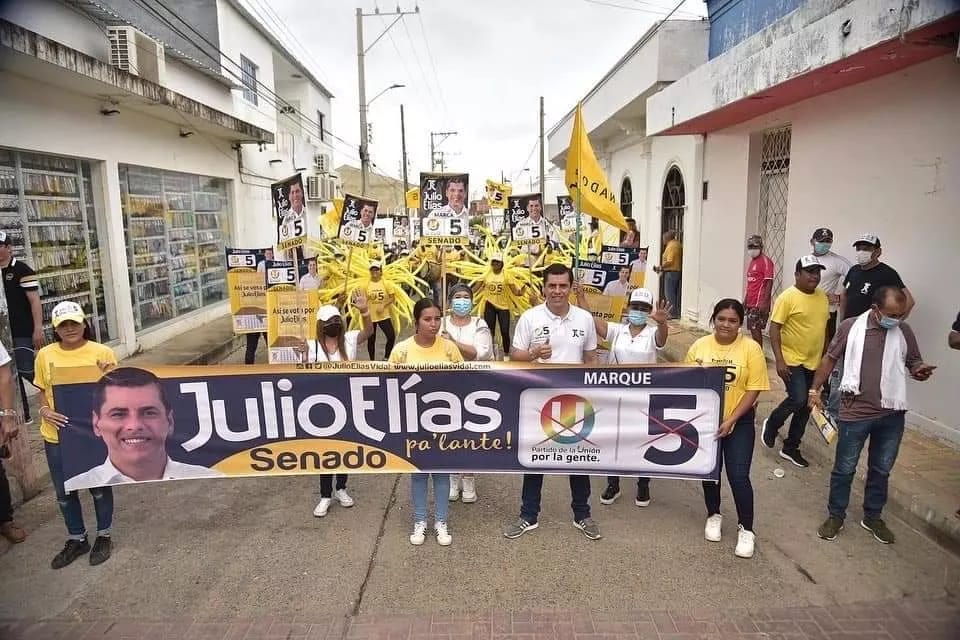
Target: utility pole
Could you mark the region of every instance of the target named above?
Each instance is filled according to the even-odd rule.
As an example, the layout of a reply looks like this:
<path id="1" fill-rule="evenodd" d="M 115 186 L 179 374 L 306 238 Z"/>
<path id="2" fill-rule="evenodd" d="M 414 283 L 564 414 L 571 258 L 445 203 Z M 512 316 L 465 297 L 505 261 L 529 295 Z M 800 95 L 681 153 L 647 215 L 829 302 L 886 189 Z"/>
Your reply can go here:
<path id="1" fill-rule="evenodd" d="M 544 119 L 545 115 L 544 110 L 544 97 L 540 95 L 539 104 L 539 142 L 540 146 L 539 177 L 539 189 L 543 197 L 545 197 L 545 150 Z"/>
<path id="2" fill-rule="evenodd" d="M 404 185 L 404 198 L 406 198 L 406 193 L 409 189 L 407 162 L 407 155 L 405 137 L 404 106 L 401 103 L 400 108 L 401 140 L 402 150 L 402 177 Z M 404 202 L 404 207 L 406 210 L 406 199 Z"/>
<path id="3" fill-rule="evenodd" d="M 366 100 L 365 73 L 365 56 L 376 43 L 405 15 L 411 15 L 420 12 L 417 5 L 413 11 L 402 11 L 398 9 L 392 12 L 381 12 L 378 8 L 371 13 L 364 13 L 360 7 L 356 8 L 356 25 L 357 43 L 360 133 L 359 155 L 361 162 L 361 195 L 365 195 L 368 180 L 369 160 L 367 114 L 369 105 Z M 369 46 L 364 47 L 363 32 L 363 17 L 384 16 L 386 15 L 397 16 L 379 35 Z"/>
<path id="4" fill-rule="evenodd" d="M 443 170 L 443 157 L 442 152 L 438 152 L 435 149 L 445 140 L 449 137 L 459 133 L 455 131 L 450 132 L 430 132 L 431 165 L 432 170 L 436 171 L 439 164 L 441 173 Z M 437 161 L 438 153 L 439 153 L 439 162 Z M 439 142 L 435 141 L 439 138 Z"/>

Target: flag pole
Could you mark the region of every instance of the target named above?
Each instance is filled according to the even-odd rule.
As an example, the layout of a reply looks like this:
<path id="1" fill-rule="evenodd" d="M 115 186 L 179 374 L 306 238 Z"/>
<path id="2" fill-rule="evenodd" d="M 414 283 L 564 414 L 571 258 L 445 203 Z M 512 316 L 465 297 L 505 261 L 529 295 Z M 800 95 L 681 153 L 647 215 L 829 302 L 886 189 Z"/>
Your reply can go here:
<path id="1" fill-rule="evenodd" d="M 582 227 L 582 209 L 581 180 L 582 176 L 581 171 L 581 166 L 582 146 L 580 136 L 576 136 L 577 168 L 577 213 L 575 231 L 575 242 L 574 265 L 575 270 L 579 268 L 581 247 Z M 581 134 L 583 134 L 583 124 L 582 119 L 581 104 L 578 102 L 575 118 L 575 127 L 578 120 L 581 126 Z"/>

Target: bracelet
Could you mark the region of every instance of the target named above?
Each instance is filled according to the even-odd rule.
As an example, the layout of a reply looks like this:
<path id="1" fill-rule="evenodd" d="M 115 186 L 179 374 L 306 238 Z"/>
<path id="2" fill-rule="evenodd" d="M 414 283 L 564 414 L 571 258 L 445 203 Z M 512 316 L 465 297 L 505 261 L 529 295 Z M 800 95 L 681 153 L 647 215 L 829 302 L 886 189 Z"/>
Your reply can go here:
<path id="1" fill-rule="evenodd" d="M 820 395 L 820 392 L 816 390 L 812 389 L 809 391 L 808 392 L 808 396 L 816 396 Z"/>
<path id="2" fill-rule="evenodd" d="M 12 409 L 4 409 L 0 410 L 0 416 L 6 417 L 8 416 L 12 416 L 16 417 L 18 415 L 18 411 L 15 409 L 10 408 Z"/>

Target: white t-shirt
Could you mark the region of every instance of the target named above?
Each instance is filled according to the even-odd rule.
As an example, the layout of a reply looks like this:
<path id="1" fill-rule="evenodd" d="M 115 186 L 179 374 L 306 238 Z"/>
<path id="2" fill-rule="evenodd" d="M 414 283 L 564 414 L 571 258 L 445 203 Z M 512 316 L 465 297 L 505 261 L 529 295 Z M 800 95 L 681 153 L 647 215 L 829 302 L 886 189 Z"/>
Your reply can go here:
<path id="1" fill-rule="evenodd" d="M 71 491 L 86 487 L 111 486 L 135 481 L 118 470 L 108 458 L 104 463 L 87 471 L 65 480 L 64 484 L 66 491 Z M 223 473 L 215 469 L 174 461 L 168 457 L 161 479 L 166 480 L 222 477 Z"/>
<path id="2" fill-rule="evenodd" d="M 338 349 L 338 351 L 328 356 L 321 346 L 318 354 L 317 341 L 311 340 L 307 340 L 308 352 L 308 357 L 307 362 L 312 363 L 341 361 L 346 360 L 356 360 L 358 349 L 360 330 L 347 331 L 344 335 L 344 347 L 347 353 L 344 359 Z"/>
<path id="3" fill-rule="evenodd" d="M 852 267 L 851 262 L 841 256 L 830 251 L 822 256 L 816 256 L 820 263 L 827 267 L 821 271 L 821 278 L 818 288 L 828 295 L 839 295 L 844 288 L 843 284 L 848 271 Z M 830 313 L 838 311 L 839 305 L 831 303 L 829 309 Z"/>
<path id="4" fill-rule="evenodd" d="M 0 366 L 4 366 L 11 362 L 11 358 L 5 347 L 0 343 Z"/>
<path id="5" fill-rule="evenodd" d="M 646 262 L 638 258 L 630 263 L 631 271 L 631 276 L 638 273 L 645 273 L 646 269 Z"/>
<path id="6" fill-rule="evenodd" d="M 657 326 L 646 325 L 636 337 L 631 335 L 629 325 L 609 322 L 605 339 L 610 345 L 608 364 L 655 364 L 657 360 L 657 351 L 662 348 L 656 345 Z"/>
<path id="7" fill-rule="evenodd" d="M 318 276 L 313 275 L 308 272 L 303 275 L 300 279 L 299 286 L 300 289 L 305 291 L 318 290 L 320 287 L 321 281 Z"/>
<path id="8" fill-rule="evenodd" d="M 453 342 L 472 345 L 477 351 L 476 361 L 484 361 L 491 360 L 493 353 L 491 332 L 483 319 L 475 317 L 471 317 L 471 322 L 464 326 L 458 326 L 452 323 L 449 316 L 445 316 L 442 322 L 441 331 L 445 331 Z"/>
<path id="9" fill-rule="evenodd" d="M 597 347 L 597 339 L 594 320 L 590 313 L 572 304 L 566 316 L 561 318 L 552 313 L 544 303 L 530 309 L 521 315 L 515 328 L 512 347 L 523 350 L 529 350 L 533 345 L 548 342 L 552 349 L 551 357 L 545 361 L 541 359 L 537 362 L 556 364 L 584 364 L 583 355 L 585 351 L 594 351 Z"/>
<path id="10" fill-rule="evenodd" d="M 625 283 L 621 283 L 618 279 L 607 284 L 603 291 L 603 295 L 610 296 L 626 296 L 629 288 L 629 282 Z"/>

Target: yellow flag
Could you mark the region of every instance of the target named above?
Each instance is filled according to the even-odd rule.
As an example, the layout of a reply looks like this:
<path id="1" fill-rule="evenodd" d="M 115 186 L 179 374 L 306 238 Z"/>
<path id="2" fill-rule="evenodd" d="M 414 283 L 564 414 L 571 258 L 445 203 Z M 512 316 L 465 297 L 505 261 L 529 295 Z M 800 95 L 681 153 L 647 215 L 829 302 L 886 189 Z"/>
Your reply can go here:
<path id="1" fill-rule="evenodd" d="M 507 200 L 512 193 L 512 186 L 508 184 L 504 184 L 488 179 L 486 182 L 486 195 L 488 202 L 489 208 L 501 209 L 506 208 Z"/>
<path id="2" fill-rule="evenodd" d="M 407 208 L 414 208 L 419 209 L 420 205 L 420 190 L 417 186 L 407 191 L 405 195 L 406 205 Z"/>
<path id="3" fill-rule="evenodd" d="M 344 198 L 336 196 L 333 200 L 333 207 L 328 211 L 320 215 L 319 219 L 324 236 L 328 238 L 332 238 L 336 237 L 339 229 L 343 206 L 344 202 Z"/>
<path id="4" fill-rule="evenodd" d="M 627 223 L 616 202 L 615 196 L 597 160 L 589 140 L 583 121 L 581 105 L 577 105 L 576 113 L 566 163 L 565 177 L 570 196 L 580 211 L 624 230 L 628 229 Z"/>

